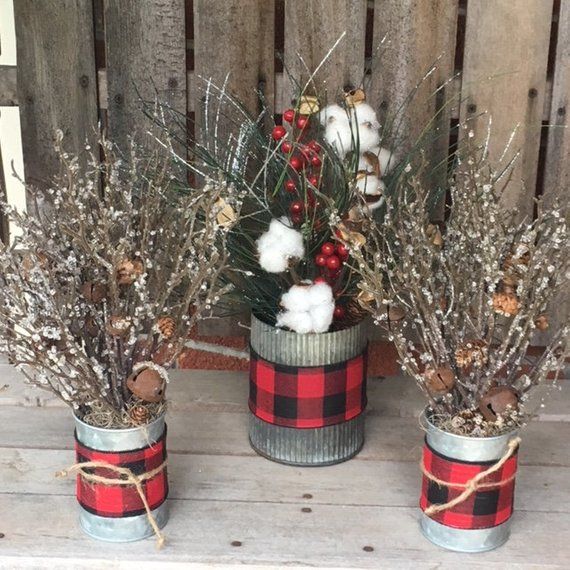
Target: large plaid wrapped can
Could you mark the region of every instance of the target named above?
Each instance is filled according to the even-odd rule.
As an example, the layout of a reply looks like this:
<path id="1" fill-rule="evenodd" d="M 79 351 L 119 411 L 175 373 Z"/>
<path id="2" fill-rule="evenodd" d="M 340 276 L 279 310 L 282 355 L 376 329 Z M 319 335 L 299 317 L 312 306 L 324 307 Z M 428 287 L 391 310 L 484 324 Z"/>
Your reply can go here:
<path id="1" fill-rule="evenodd" d="M 118 542 L 127 542 L 144 539 L 155 533 L 149 520 L 149 513 L 160 529 L 168 521 L 167 500 L 168 493 L 166 436 L 167 432 L 164 415 L 148 425 L 126 429 L 104 429 L 91 426 L 76 418 L 75 445 L 77 465 L 85 464 L 77 476 L 76 493 L 80 509 L 80 525 L 86 533 L 97 539 Z M 140 491 L 134 484 L 125 484 L 125 475 L 116 469 L 126 470 L 141 481 Z M 141 490 L 150 510 L 148 514 L 141 495 Z"/>
<path id="2" fill-rule="evenodd" d="M 426 434 L 421 463 L 423 475 L 420 506 L 423 512 L 421 523 L 424 534 L 433 542 L 447 549 L 465 552 L 481 552 L 498 547 L 507 540 L 510 532 L 510 521 L 513 511 L 515 481 L 517 469 L 518 446 L 510 446 L 517 433 L 508 433 L 500 436 L 483 438 L 460 436 L 439 430 L 426 418 Z M 473 493 L 464 493 L 470 482 L 477 477 L 477 488 Z M 478 476 L 496 466 L 500 467 L 483 477 Z M 457 503 L 445 508 L 452 500 Z"/>
<path id="3" fill-rule="evenodd" d="M 319 334 L 298 334 L 273 327 L 252 316 L 249 405 L 250 411 L 250 442 L 256 451 L 267 458 L 283 463 L 299 465 L 328 465 L 347 460 L 359 451 L 364 441 L 364 412 L 366 405 L 366 350 L 367 340 L 364 328 L 360 325 L 345 330 Z"/>

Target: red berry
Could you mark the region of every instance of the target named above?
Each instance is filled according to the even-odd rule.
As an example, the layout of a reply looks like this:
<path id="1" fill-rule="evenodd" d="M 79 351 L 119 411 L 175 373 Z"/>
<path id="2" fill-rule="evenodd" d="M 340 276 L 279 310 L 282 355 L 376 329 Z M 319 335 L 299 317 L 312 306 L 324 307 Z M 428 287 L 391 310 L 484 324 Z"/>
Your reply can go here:
<path id="1" fill-rule="evenodd" d="M 285 189 L 287 192 L 294 193 L 296 190 L 296 186 L 294 181 L 292 180 L 287 180 L 285 183 Z"/>
<path id="2" fill-rule="evenodd" d="M 290 212 L 293 214 L 299 214 L 303 211 L 304 207 L 304 206 L 303 202 L 299 201 L 295 201 L 290 204 Z"/>
<path id="3" fill-rule="evenodd" d="M 322 164 L 322 163 L 321 159 L 317 156 L 313 156 L 311 159 L 311 163 L 313 167 L 319 168 Z"/>
<path id="4" fill-rule="evenodd" d="M 333 314 L 334 319 L 340 319 L 344 318 L 345 314 L 345 310 L 343 306 L 337 305 L 336 305 L 334 309 Z"/>
<path id="5" fill-rule="evenodd" d="M 302 130 L 306 127 L 308 122 L 308 118 L 304 116 L 301 116 L 297 119 L 296 124 L 296 125 L 298 129 Z"/>
<path id="6" fill-rule="evenodd" d="M 294 170 L 299 171 L 303 168 L 303 161 L 300 157 L 296 156 L 294 156 L 289 161 L 291 166 Z"/>
<path id="7" fill-rule="evenodd" d="M 313 282 L 315 284 L 323 283 L 327 283 L 327 281 L 324 277 L 320 276 L 318 277 L 316 277 Z"/>
<path id="8" fill-rule="evenodd" d="M 335 247 L 333 243 L 329 242 L 325 242 L 321 247 L 321 253 L 327 256 L 327 257 L 333 255 L 335 250 Z"/>
<path id="9" fill-rule="evenodd" d="M 314 141 L 310 141 L 308 145 L 310 149 L 317 153 L 320 152 L 321 148 L 321 147 L 317 142 L 313 140 Z"/>
<path id="10" fill-rule="evenodd" d="M 272 138 L 276 141 L 280 140 L 282 138 L 286 135 L 287 131 L 286 130 L 283 126 L 279 125 L 273 128 L 272 133 Z"/>
<path id="11" fill-rule="evenodd" d="M 325 267 L 327 264 L 327 256 L 326 256 L 323 254 L 317 254 L 315 258 L 315 264 L 320 267 Z"/>
<path id="12" fill-rule="evenodd" d="M 308 181 L 312 186 L 317 187 L 319 183 L 319 180 L 317 176 L 312 176 L 308 178 Z"/>
<path id="13" fill-rule="evenodd" d="M 337 254 L 338 254 L 341 259 L 347 259 L 349 255 L 349 251 L 347 247 L 343 244 L 341 243 L 342 244 L 337 244 L 336 249 Z"/>
<path id="14" fill-rule="evenodd" d="M 293 147 L 292 143 L 288 142 L 289 141 L 284 141 L 281 146 L 281 149 L 283 153 L 288 154 L 292 151 Z"/>
<path id="15" fill-rule="evenodd" d="M 327 259 L 327 268 L 330 270 L 334 270 L 332 271 L 339 269 L 341 265 L 341 261 L 339 257 L 336 255 L 330 255 Z"/>
<path id="16" fill-rule="evenodd" d="M 291 215 L 291 220 L 293 223 L 294 224 L 299 224 L 303 221 L 303 217 L 301 213 L 294 213 L 292 214 Z"/>
<path id="17" fill-rule="evenodd" d="M 283 118 L 286 122 L 291 123 L 294 121 L 295 115 L 295 111 L 292 109 L 288 109 L 283 112 Z"/>

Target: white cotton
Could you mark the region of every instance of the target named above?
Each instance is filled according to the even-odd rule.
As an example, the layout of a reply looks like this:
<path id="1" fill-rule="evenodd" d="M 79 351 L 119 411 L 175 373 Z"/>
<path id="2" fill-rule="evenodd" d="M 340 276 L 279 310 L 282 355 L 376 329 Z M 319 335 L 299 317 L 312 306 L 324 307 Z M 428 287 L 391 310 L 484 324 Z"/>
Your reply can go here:
<path id="1" fill-rule="evenodd" d="M 380 124 L 378 121 L 376 113 L 372 107 L 364 102 L 355 106 L 351 112 L 351 121 L 353 136 L 358 147 L 360 154 L 367 152 L 378 146 L 380 142 L 380 133 L 379 135 Z"/>
<path id="2" fill-rule="evenodd" d="M 313 332 L 318 333 L 327 332 L 333 320 L 334 310 L 334 302 L 331 302 L 319 305 L 312 308 L 310 313 L 312 321 Z"/>
<path id="3" fill-rule="evenodd" d="M 287 292 L 282 295 L 280 304 L 284 308 L 290 311 L 308 311 L 311 305 L 310 296 L 310 286 L 306 285 L 293 285 Z"/>
<path id="4" fill-rule="evenodd" d="M 300 334 L 326 332 L 332 323 L 335 304 L 331 286 L 325 282 L 309 285 L 294 285 L 282 296 L 280 305 L 285 309 L 277 315 L 276 327 L 286 327 Z"/>
<path id="5" fill-rule="evenodd" d="M 353 139 L 349 117 L 346 111 L 337 104 L 325 107 L 319 114 L 319 120 L 325 128 L 325 140 L 334 148 L 341 158 L 344 158 L 349 151 L 353 148 Z"/>
<path id="6" fill-rule="evenodd" d="M 279 273 L 285 271 L 288 267 L 291 260 L 303 258 L 305 253 L 302 234 L 289 226 L 289 220 L 285 217 L 271 221 L 268 231 L 263 234 L 257 241 L 257 249 L 259 257 L 259 264 L 265 270 L 271 273 Z"/>
<path id="7" fill-rule="evenodd" d="M 333 296 L 331 287 L 326 283 L 316 283 L 309 288 L 309 302 L 311 306 L 315 306 L 319 305 L 333 302 Z"/>
<path id="8" fill-rule="evenodd" d="M 361 194 L 372 195 L 381 195 L 386 186 L 383 181 L 373 174 L 368 174 L 357 179 L 356 184 L 357 189 Z"/>
<path id="9" fill-rule="evenodd" d="M 277 327 L 286 327 L 299 334 L 305 334 L 313 332 L 313 325 L 310 313 L 308 312 L 285 311 L 278 314 L 276 324 Z"/>

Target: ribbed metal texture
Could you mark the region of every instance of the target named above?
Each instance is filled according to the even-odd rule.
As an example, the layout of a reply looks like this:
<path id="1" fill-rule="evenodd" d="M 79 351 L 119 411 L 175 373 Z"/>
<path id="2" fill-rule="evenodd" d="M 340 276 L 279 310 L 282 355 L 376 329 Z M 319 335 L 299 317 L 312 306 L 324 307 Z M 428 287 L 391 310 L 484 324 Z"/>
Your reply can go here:
<path id="1" fill-rule="evenodd" d="M 125 429 L 108 429 L 93 427 L 75 417 L 76 435 L 82 444 L 93 449 L 104 451 L 127 452 L 145 447 L 157 441 L 162 435 L 165 428 L 165 416 L 164 414 L 151 423 L 141 427 Z M 131 542 L 141 540 L 153 535 L 154 531 L 149 523 L 146 514 L 131 517 L 113 518 L 102 517 L 91 513 L 79 506 L 79 517 L 81 527 L 86 534 L 99 540 L 114 542 Z M 159 528 L 163 528 L 168 521 L 168 501 L 151 511 Z"/>
<path id="2" fill-rule="evenodd" d="M 294 366 L 318 366 L 346 361 L 362 353 L 367 345 L 367 334 L 364 326 L 360 324 L 343 330 L 326 333 L 318 333 L 300 334 L 283 330 L 266 324 L 252 315 L 251 324 L 251 345 L 254 351 L 266 360 L 279 364 Z"/>
<path id="3" fill-rule="evenodd" d="M 508 442 L 517 435 L 517 430 L 498 436 L 483 438 L 461 436 L 448 433 L 434 426 L 424 413 L 422 422 L 426 429 L 426 436 L 427 442 L 435 451 L 452 459 L 474 462 L 497 461 L 503 456 L 506 451 Z M 482 552 L 497 548 L 507 541 L 510 533 L 511 518 L 498 526 L 482 529 L 459 529 L 446 526 L 422 514 L 420 524 L 422 532 L 430 541 L 439 546 L 450 550 L 469 553 Z"/>
<path id="4" fill-rule="evenodd" d="M 321 428 L 309 429 L 301 429 L 278 426 L 266 422 L 250 414 L 250 442 L 255 451 L 269 459 L 282 463 L 299 466 L 325 466 L 339 463 L 348 460 L 359 452 L 364 442 L 364 418 L 363 414 L 349 421 Z"/>

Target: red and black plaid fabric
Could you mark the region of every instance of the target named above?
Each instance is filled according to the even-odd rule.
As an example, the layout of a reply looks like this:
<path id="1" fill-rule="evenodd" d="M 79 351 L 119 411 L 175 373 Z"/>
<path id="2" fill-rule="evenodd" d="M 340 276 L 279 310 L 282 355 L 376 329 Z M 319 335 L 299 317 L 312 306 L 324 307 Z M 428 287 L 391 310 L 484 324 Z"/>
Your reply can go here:
<path id="1" fill-rule="evenodd" d="M 89 482 L 78 474 L 76 486 L 77 498 L 81 506 L 88 511 L 98 516 L 113 518 L 120 518 L 141 515 L 146 513 L 144 506 L 139 494 L 134 485 L 107 485 Z M 76 458 L 78 463 L 94 461 L 104 461 L 114 466 L 129 468 L 136 476 L 157 469 L 166 459 L 166 428 L 161 438 L 150 446 L 135 450 L 124 452 L 109 452 L 94 450 L 83 445 L 76 439 Z M 166 500 L 168 493 L 167 471 L 166 466 L 156 476 L 142 483 L 143 489 L 151 510 L 157 508 Z M 109 479 L 120 479 L 121 475 L 107 468 L 90 468 L 84 470 Z"/>
<path id="2" fill-rule="evenodd" d="M 252 413 L 262 420 L 275 425 L 298 428 L 317 428 L 337 424 L 355 418 L 364 411 L 367 402 L 366 391 L 366 364 L 367 360 L 365 352 L 352 359 L 336 364 L 312 367 L 303 367 L 289 366 L 273 363 L 263 359 L 251 349 L 250 368 L 250 385 L 249 406 Z"/>
<path id="3" fill-rule="evenodd" d="M 497 526 L 510 518 L 513 511 L 515 481 L 514 476 L 517 469 L 517 450 L 497 472 L 493 473 L 479 483 L 483 484 L 498 483 L 513 478 L 510 482 L 477 491 L 464 501 L 454 507 L 429 516 L 434 520 L 446 526 L 462 529 L 479 529 Z M 426 441 L 424 445 L 423 456 L 425 470 L 439 480 L 459 484 L 465 484 L 475 476 L 491 467 L 497 461 L 481 462 L 471 462 L 459 461 L 443 456 L 430 447 Z M 448 502 L 462 493 L 464 488 L 441 486 L 430 480 L 424 474 L 420 502 L 421 509 L 425 511 L 429 506 Z"/>

